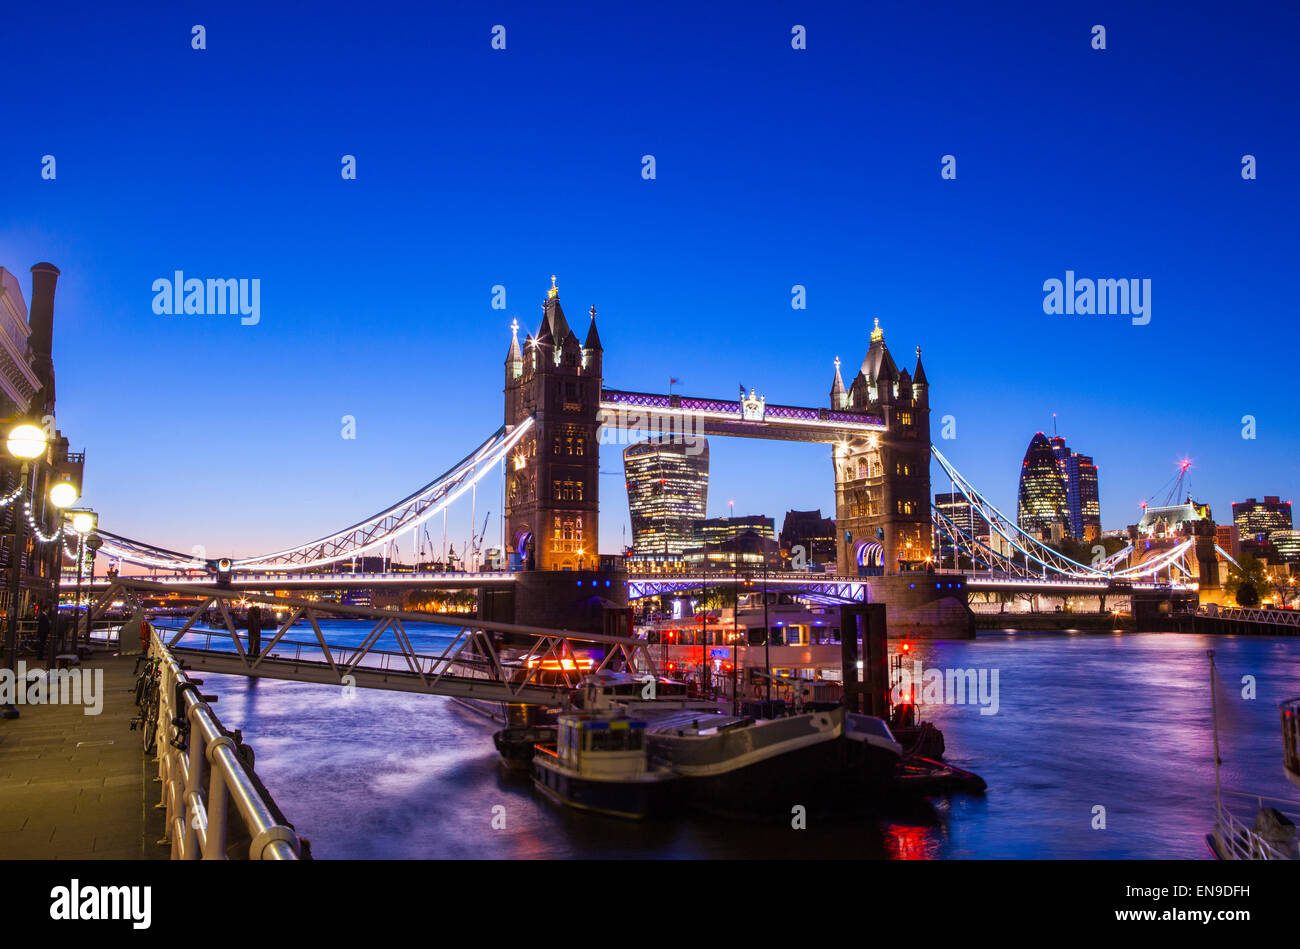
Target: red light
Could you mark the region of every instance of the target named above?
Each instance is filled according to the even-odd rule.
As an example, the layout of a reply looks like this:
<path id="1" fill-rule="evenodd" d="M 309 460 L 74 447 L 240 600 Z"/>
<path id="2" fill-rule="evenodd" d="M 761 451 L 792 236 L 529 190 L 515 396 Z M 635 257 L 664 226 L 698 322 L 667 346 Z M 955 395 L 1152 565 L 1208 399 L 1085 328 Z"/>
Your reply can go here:
<path id="1" fill-rule="evenodd" d="M 910 651 L 910 645 L 906 643 L 904 643 L 902 647 L 903 651 Z"/>

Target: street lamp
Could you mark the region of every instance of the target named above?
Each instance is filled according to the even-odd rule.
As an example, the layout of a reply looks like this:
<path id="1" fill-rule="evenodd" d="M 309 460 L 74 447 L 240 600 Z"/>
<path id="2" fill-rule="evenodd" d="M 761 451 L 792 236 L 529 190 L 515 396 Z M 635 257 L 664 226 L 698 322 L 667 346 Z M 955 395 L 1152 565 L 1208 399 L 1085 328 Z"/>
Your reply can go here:
<path id="1" fill-rule="evenodd" d="M 98 540 L 98 536 L 91 533 L 97 527 L 97 515 L 93 510 L 83 509 L 66 512 L 70 519 L 72 529 L 78 535 L 77 554 L 77 575 L 76 598 L 74 602 L 72 631 L 74 649 L 77 643 L 80 615 L 82 578 L 88 534 Z M 89 629 L 87 629 L 87 639 L 89 642 Z M 98 543 L 92 549 L 98 549 Z"/>
<path id="2" fill-rule="evenodd" d="M 79 493 L 74 483 L 66 479 L 55 483 L 51 488 L 48 494 L 49 500 L 54 507 L 61 509 L 69 507 L 79 499 Z"/>
<path id="3" fill-rule="evenodd" d="M 28 423 L 18 425 L 9 432 L 7 440 L 7 448 L 11 456 L 22 459 L 25 463 L 44 454 L 47 446 L 47 440 L 43 430 L 38 426 Z"/>
<path id="4" fill-rule="evenodd" d="M 44 430 L 36 425 L 24 422 L 16 425 L 9 431 L 6 441 L 9 456 L 21 460 L 21 467 L 18 488 L 11 501 L 14 525 L 12 542 L 9 553 L 9 592 L 6 631 L 6 663 L 17 685 L 17 630 L 21 555 L 25 518 L 19 507 L 19 500 L 28 483 L 31 461 L 42 456 L 47 451 L 47 440 Z M 19 716 L 17 708 L 8 703 L 0 711 L 0 717 L 13 719 Z"/>
<path id="5" fill-rule="evenodd" d="M 47 495 L 51 505 L 61 511 L 76 502 L 80 498 L 79 491 L 66 473 L 61 480 L 53 484 Z M 58 606 L 61 595 L 61 584 L 64 558 L 61 539 L 55 558 L 55 568 L 53 606 L 53 619 L 56 637 L 62 637 Z M 54 637 L 52 637 L 51 648 L 53 648 Z"/>

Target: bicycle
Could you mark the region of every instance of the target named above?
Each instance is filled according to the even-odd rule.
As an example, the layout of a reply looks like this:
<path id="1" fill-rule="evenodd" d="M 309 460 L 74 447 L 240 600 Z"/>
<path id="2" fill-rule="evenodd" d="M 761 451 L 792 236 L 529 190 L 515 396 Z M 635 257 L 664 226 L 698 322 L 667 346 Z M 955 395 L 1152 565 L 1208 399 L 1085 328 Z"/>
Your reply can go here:
<path id="1" fill-rule="evenodd" d="M 143 655 L 137 658 L 135 666 L 136 683 L 134 691 L 137 706 L 141 705 L 148 679 L 157 672 L 159 659 Z M 147 667 L 142 674 L 140 666 L 144 663 L 148 663 Z"/>
<path id="2" fill-rule="evenodd" d="M 130 730 L 140 729 L 143 749 L 146 754 L 154 753 L 156 746 L 158 723 L 160 677 L 161 665 L 157 658 L 142 656 L 137 661 L 136 667 L 138 671 L 143 662 L 147 666 L 138 675 L 135 691 L 137 704 L 141 711 L 139 716 L 131 720 Z"/>

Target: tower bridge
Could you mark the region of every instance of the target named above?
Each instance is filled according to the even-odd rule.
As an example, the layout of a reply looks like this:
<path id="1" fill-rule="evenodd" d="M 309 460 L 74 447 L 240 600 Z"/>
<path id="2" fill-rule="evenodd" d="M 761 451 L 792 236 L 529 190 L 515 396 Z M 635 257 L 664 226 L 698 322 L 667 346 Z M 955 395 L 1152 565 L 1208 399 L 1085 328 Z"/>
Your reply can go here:
<path id="1" fill-rule="evenodd" d="M 629 633 L 628 600 L 692 588 L 692 584 L 727 583 L 727 577 L 626 575 L 618 564 L 595 554 L 599 532 L 599 447 L 624 432 L 648 430 L 683 438 L 722 436 L 826 444 L 834 483 L 837 560 L 834 575 L 772 575 L 769 585 L 825 602 L 886 601 L 893 616 L 930 616 L 938 629 L 966 610 L 967 589 L 1010 584 L 1016 588 L 1086 585 L 1132 589 L 1134 582 L 1160 593 L 1187 588 L 1188 570 L 1185 547 L 1140 567 L 1123 568 L 1120 557 L 1097 564 L 1078 564 L 1029 536 L 994 508 L 930 443 L 930 385 L 917 346 L 914 369 L 899 368 L 876 320 L 866 355 L 846 386 L 838 356 L 825 406 L 772 405 L 752 389 L 733 400 L 637 392 L 604 386 L 604 350 L 593 305 L 583 339 L 570 326 L 553 276 L 540 327 L 521 341 L 515 321 L 504 365 L 503 425 L 447 471 L 381 512 L 321 538 L 257 556 L 206 562 L 154 545 L 103 531 L 103 552 L 123 562 L 180 575 L 160 585 L 193 583 L 195 575 L 219 578 L 223 587 L 253 591 L 349 588 L 478 590 L 481 619 L 610 635 Z M 505 562 L 483 573 L 354 572 L 358 559 L 385 549 L 473 492 L 483 476 L 503 470 Z M 999 544 L 971 536 L 931 506 L 931 457 L 991 525 Z M 974 576 L 934 579 L 933 540 L 938 532 L 968 556 Z"/>

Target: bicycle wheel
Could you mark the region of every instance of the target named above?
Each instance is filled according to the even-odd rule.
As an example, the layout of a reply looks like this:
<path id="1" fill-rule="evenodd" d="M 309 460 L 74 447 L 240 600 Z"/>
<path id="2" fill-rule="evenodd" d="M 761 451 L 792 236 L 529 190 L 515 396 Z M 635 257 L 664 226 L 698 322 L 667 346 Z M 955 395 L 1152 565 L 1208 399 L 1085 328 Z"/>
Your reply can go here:
<path id="1" fill-rule="evenodd" d="M 145 719 L 142 726 L 142 734 L 143 750 L 145 754 L 152 754 L 155 750 L 156 745 L 157 719 L 153 715 Z"/>

